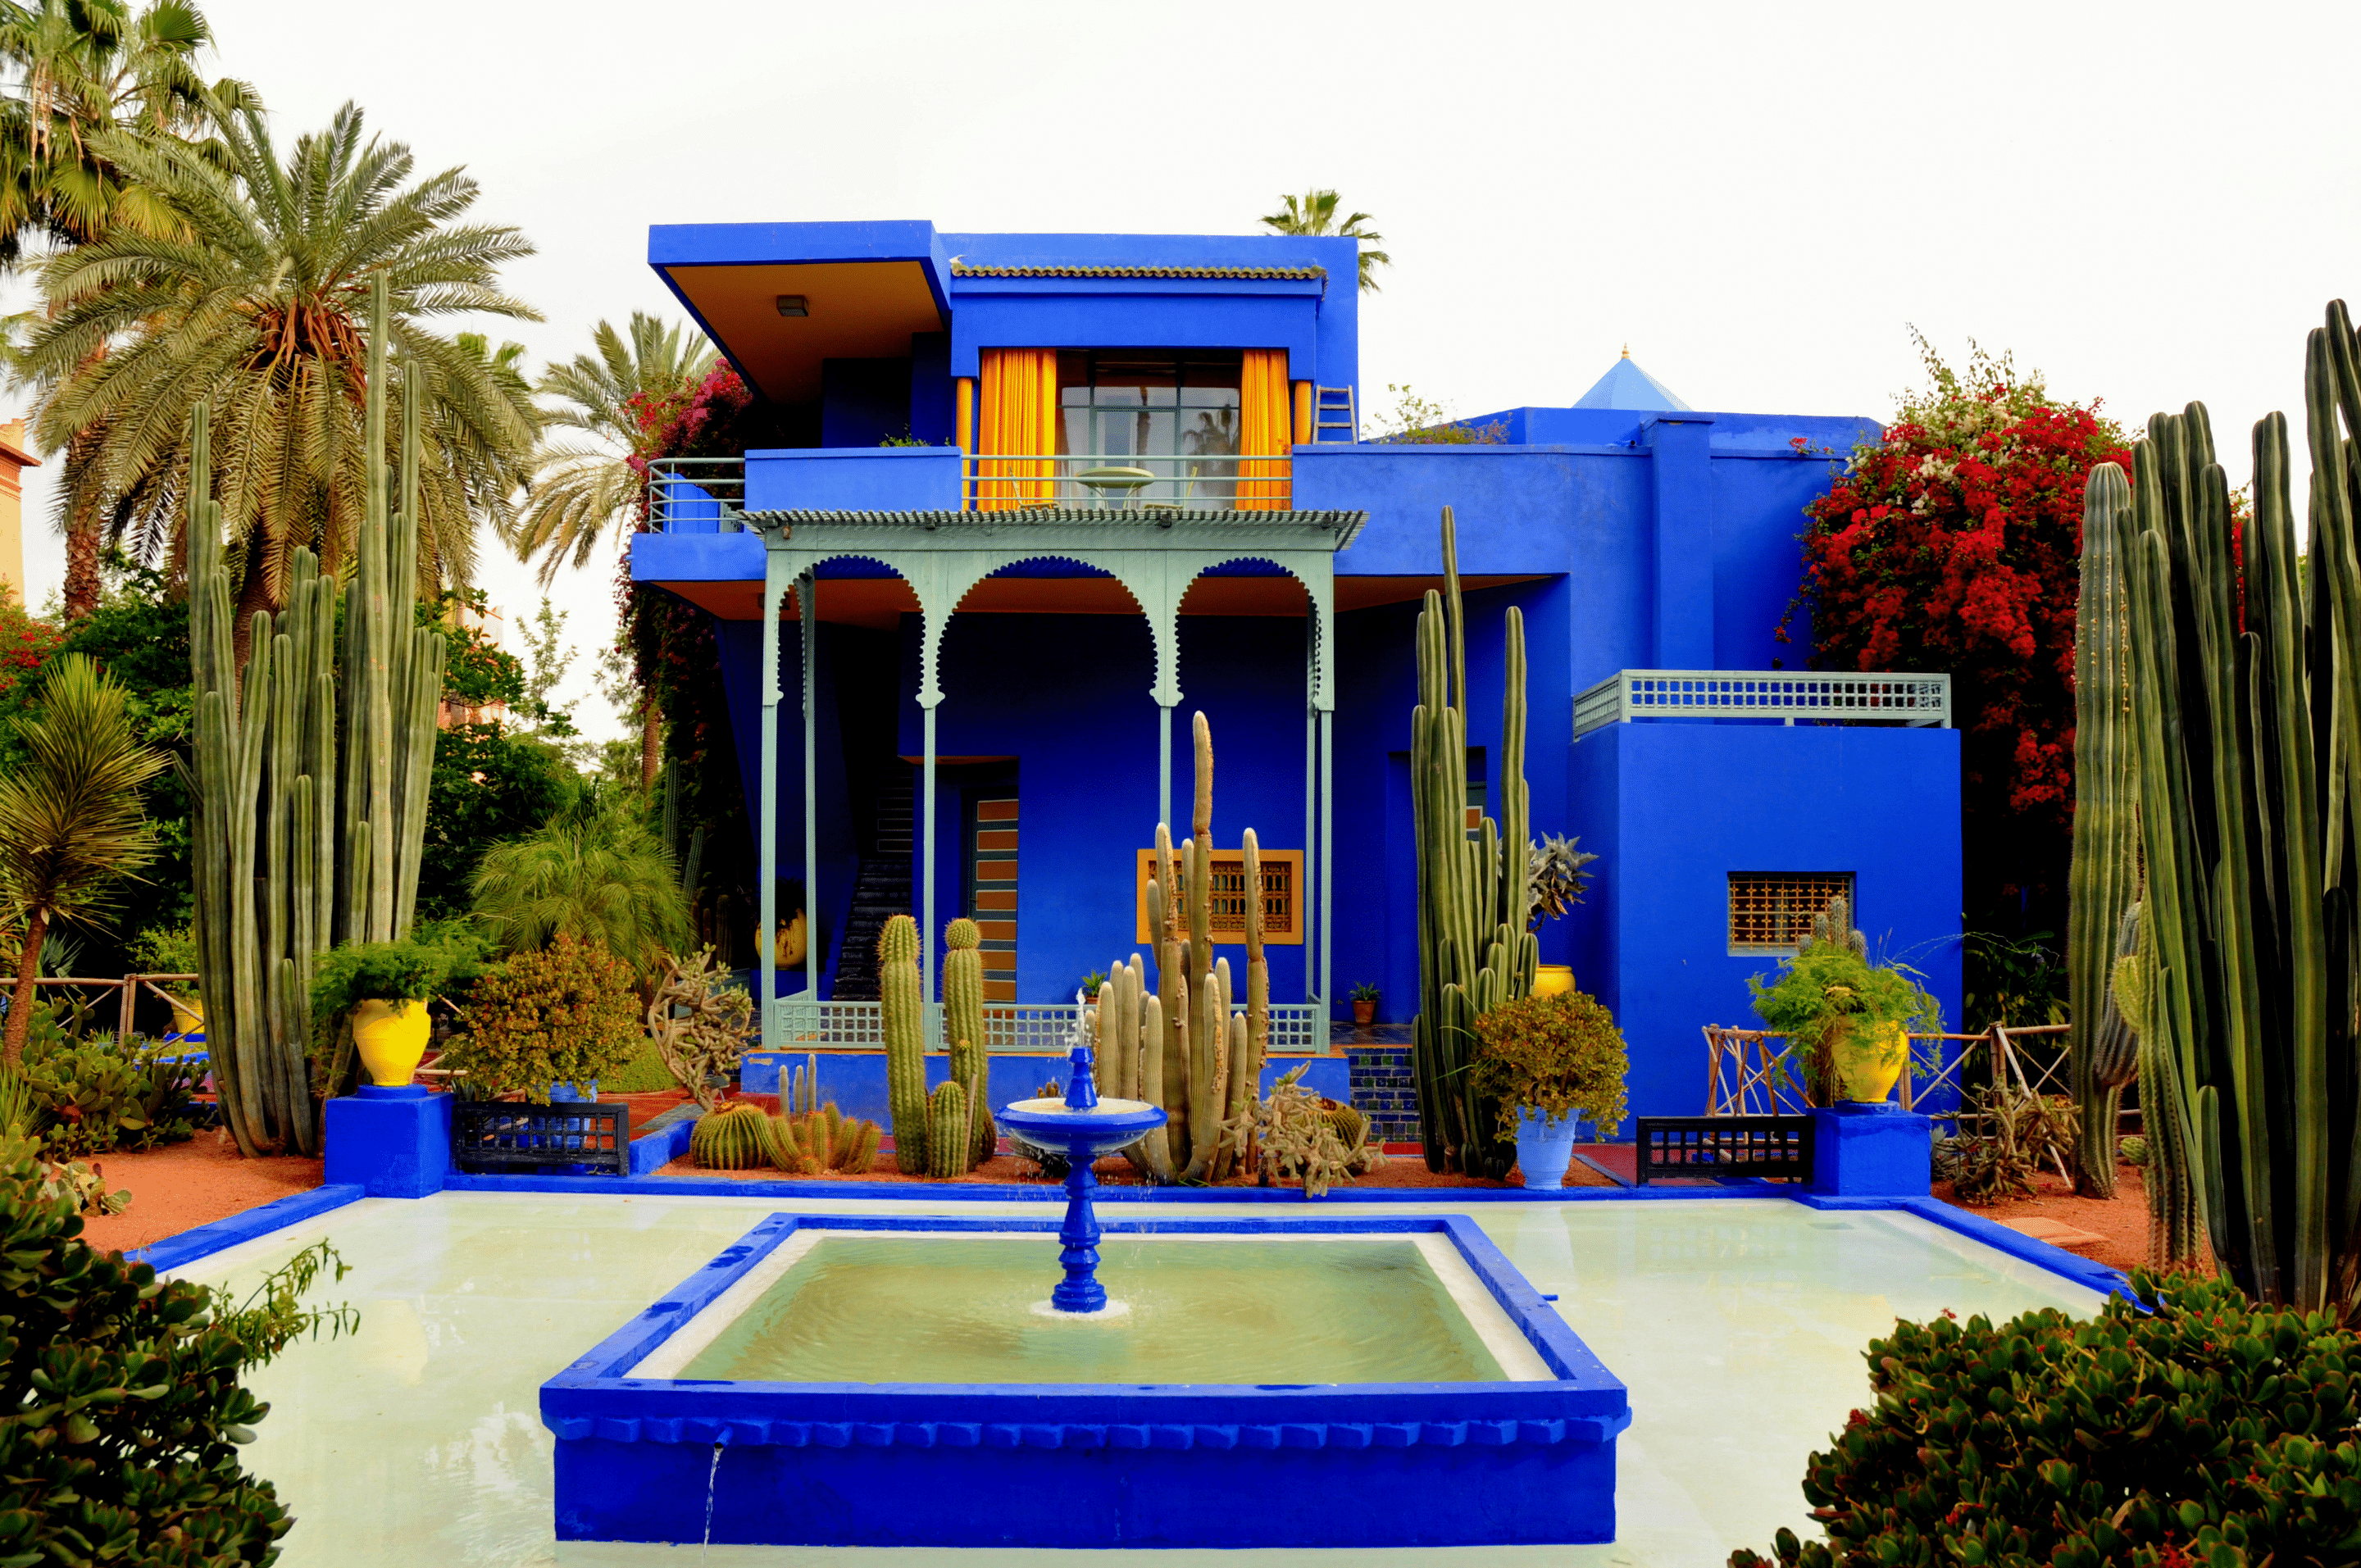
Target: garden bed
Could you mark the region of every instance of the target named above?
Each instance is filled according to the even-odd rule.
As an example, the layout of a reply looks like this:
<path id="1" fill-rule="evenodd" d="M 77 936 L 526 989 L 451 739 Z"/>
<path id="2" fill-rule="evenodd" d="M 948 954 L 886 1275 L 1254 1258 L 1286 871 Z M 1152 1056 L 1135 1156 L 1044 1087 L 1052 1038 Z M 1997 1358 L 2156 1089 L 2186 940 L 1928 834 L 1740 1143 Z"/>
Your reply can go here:
<path id="1" fill-rule="evenodd" d="M 2098 1262 L 2125 1271 L 2146 1265 L 2148 1213 L 2140 1168 L 2119 1164 L 2117 1170 L 2117 1195 L 2113 1201 L 2081 1197 L 2053 1169 L 2037 1175 L 2037 1196 L 2012 1198 L 1988 1207 L 1958 1203 L 1949 1182 L 1936 1182 L 1933 1196 L 1970 1212 L 2037 1236 Z M 2050 1225 L 2064 1225 L 2096 1238 L 2087 1242 L 2047 1233 Z M 2212 1273 L 2209 1255 L 2200 1257 L 2203 1272 Z"/>
<path id="2" fill-rule="evenodd" d="M 657 1171 L 660 1176 L 773 1181 L 785 1179 L 820 1181 L 895 1182 L 935 1185 L 936 1178 L 901 1173 L 894 1168 L 890 1148 L 882 1153 L 873 1171 L 862 1173 L 830 1171 L 813 1176 L 788 1177 L 770 1167 L 737 1171 L 709 1170 L 683 1157 Z M 1429 1172 L 1419 1157 L 1390 1157 L 1385 1167 L 1337 1185 L 1341 1189 L 1499 1189 L 1521 1187 L 1521 1174 L 1513 1172 L 1507 1182 Z M 972 1171 L 948 1180 L 971 1183 L 1038 1183 L 1054 1186 L 1032 1161 L 1004 1151 Z M 1143 1178 L 1119 1156 L 1098 1161 L 1093 1169 L 1102 1186 L 1125 1187 L 1142 1185 Z M 1609 1178 L 1577 1164 L 1566 1172 L 1565 1186 L 1610 1188 L 1618 1185 Z M 1258 1185 L 1252 1176 L 1235 1177 L 1222 1186 L 1245 1189 Z M 1290 1179 L 1278 1185 L 1295 1188 L 1301 1184 Z"/>
<path id="3" fill-rule="evenodd" d="M 285 1155 L 246 1160 L 227 1135 L 209 1127 L 187 1141 L 144 1152 L 119 1152 L 94 1157 L 92 1162 L 103 1170 L 107 1190 L 129 1190 L 132 1203 L 124 1214 L 84 1217 L 84 1239 L 102 1251 L 130 1250 L 321 1185 L 322 1160 Z"/>

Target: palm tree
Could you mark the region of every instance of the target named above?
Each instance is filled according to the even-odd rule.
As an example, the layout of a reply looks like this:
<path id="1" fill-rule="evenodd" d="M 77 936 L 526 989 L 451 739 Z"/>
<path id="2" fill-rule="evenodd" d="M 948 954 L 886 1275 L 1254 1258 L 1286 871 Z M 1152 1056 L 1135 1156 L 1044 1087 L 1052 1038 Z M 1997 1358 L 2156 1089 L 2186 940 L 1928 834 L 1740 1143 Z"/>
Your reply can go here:
<path id="1" fill-rule="evenodd" d="M 133 729 L 126 689 L 101 673 L 85 654 L 65 654 L 55 660 L 46 679 L 42 716 L 18 724 L 16 732 L 27 755 L 24 765 L 0 777 L 0 901 L 22 927 L 23 938 L 5 1030 L 5 1066 L 18 1068 L 28 1029 L 39 955 L 50 926 L 60 920 L 93 924 L 110 910 L 115 883 L 145 867 L 153 857 L 154 828 L 146 821 L 139 790 L 166 762 L 162 753 L 140 744 Z"/>
<path id="2" fill-rule="evenodd" d="M 1338 193 L 1331 189 L 1312 189 L 1300 198 L 1290 194 L 1282 196 L 1282 210 L 1257 220 L 1276 234 L 1298 236 L 1336 236 L 1359 240 L 1358 288 L 1363 292 L 1379 291 L 1372 273 L 1375 265 L 1390 265 L 1390 258 L 1383 249 L 1371 248 L 1384 244 L 1383 236 L 1366 226 L 1373 220 L 1370 214 L 1355 212 L 1337 221 Z"/>
<path id="3" fill-rule="evenodd" d="M 509 951 L 540 948 L 561 935 L 599 943 L 645 979 L 666 951 L 684 948 L 689 937 L 686 899 L 672 855 L 653 831 L 630 811 L 627 802 L 594 791 L 589 799 L 528 835 L 495 845 L 484 854 L 471 880 L 476 916 L 497 943 Z"/>
<path id="4" fill-rule="evenodd" d="M 195 69 L 196 57 L 211 41 L 210 27 L 199 8 L 184 0 L 159 0 L 134 16 L 122 0 L 35 0 L 0 9 L 0 269 L 18 265 L 29 242 L 82 245 L 118 226 L 162 236 L 176 233 L 179 225 L 148 193 L 100 153 L 92 137 L 113 128 L 152 137 L 175 137 L 207 127 L 213 108 L 256 104 L 251 87 L 229 78 L 207 86 Z M 68 517 L 64 610 L 77 620 L 95 608 L 100 591 L 98 518 L 87 512 Z M 219 157 L 218 143 L 208 143 L 207 155 Z"/>
<path id="5" fill-rule="evenodd" d="M 423 463 L 416 570 L 424 588 L 469 579 L 477 514 L 505 533 L 541 421 L 522 377 L 499 356 L 428 330 L 428 318 L 473 311 L 532 321 L 538 313 L 497 287 L 496 269 L 533 248 L 515 228 L 461 223 L 478 189 L 457 167 L 410 184 L 413 160 L 403 144 L 364 137 L 362 112 L 348 103 L 324 131 L 301 137 L 281 163 L 262 115 L 251 108 L 222 113 L 216 123 L 224 168 L 188 147 L 106 131 L 92 137 L 96 149 L 155 198 L 184 231 L 170 240 L 123 228 L 50 258 L 39 273 L 51 317 L 35 328 L 18 360 L 18 379 L 38 390 L 37 435 L 48 447 L 68 447 L 60 507 L 69 520 L 87 510 L 140 557 L 180 556 L 192 409 L 208 400 L 214 411 L 214 490 L 232 532 L 241 641 L 252 611 L 277 609 L 294 550 L 311 545 L 332 570 L 348 549 L 362 512 L 366 317 L 372 278 L 383 273 L 391 286 L 391 353 L 421 373 Z M 390 457 L 399 450 L 399 406 L 384 432 Z"/>
<path id="6" fill-rule="evenodd" d="M 511 542 L 521 562 L 543 555 L 538 582 L 546 588 L 569 555 L 576 570 L 586 565 L 596 544 L 610 529 L 620 535 L 640 522 L 639 501 L 649 441 L 669 413 L 686 402 L 717 358 L 711 345 L 684 323 L 668 324 L 644 313 L 633 312 L 627 339 L 603 319 L 593 332 L 594 351 L 547 367 L 537 390 L 558 404 L 545 412 L 547 426 L 587 436 L 547 441 L 532 457 L 533 476 L 525 508 Z"/>

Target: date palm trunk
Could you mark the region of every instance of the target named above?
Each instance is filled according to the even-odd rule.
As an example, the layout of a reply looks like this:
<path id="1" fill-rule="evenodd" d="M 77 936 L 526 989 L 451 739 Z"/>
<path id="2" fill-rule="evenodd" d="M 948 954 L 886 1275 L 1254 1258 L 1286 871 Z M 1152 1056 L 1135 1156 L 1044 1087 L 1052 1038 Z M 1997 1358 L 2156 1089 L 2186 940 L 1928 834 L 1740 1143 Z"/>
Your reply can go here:
<path id="1" fill-rule="evenodd" d="M 10 1071 L 18 1069 L 28 1034 L 39 957 L 47 933 L 49 920 L 48 910 L 36 908 L 28 918 L 6 1023 L 5 1052 L 0 1058 Z"/>

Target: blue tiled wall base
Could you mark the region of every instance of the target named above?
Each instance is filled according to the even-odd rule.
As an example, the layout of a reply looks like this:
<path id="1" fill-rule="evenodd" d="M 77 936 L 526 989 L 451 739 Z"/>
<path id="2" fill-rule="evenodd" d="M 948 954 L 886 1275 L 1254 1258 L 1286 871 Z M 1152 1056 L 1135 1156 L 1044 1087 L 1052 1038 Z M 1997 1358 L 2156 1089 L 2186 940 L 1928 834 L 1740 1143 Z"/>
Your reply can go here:
<path id="1" fill-rule="evenodd" d="M 1055 1220 L 774 1214 L 541 1387 L 541 1417 L 554 1435 L 557 1539 L 688 1542 L 709 1539 L 727 1544 L 1222 1548 L 1605 1542 L 1614 1538 L 1615 1439 L 1631 1421 L 1628 1392 L 1473 1223 L 1461 1217 L 1115 1222 L 1107 1230 L 1358 1235 L 1435 1232 L 1446 1236 L 1543 1363 L 1549 1375 L 1531 1381 L 1283 1387 L 792 1384 L 634 1378 L 631 1370 L 798 1230 L 1020 1232 L 1053 1246 Z"/>
<path id="2" fill-rule="evenodd" d="M 1087 1420 L 1064 1420 L 1085 1400 L 1025 1396 L 904 1398 L 905 1413 L 973 1417 L 992 1404 L 1021 1420 L 731 1421 L 712 1417 L 641 1422 L 638 1442 L 594 1438 L 555 1442 L 558 1540 L 702 1541 L 714 1442 L 727 1441 L 715 1482 L 711 1540 L 716 1543 L 959 1547 L 1239 1548 L 1606 1542 L 1613 1538 L 1614 1442 L 1566 1430 L 1603 1421 L 1247 1422 L 1147 1418 L 1234 1415 L 1243 1392 L 1196 1410 L 1108 1408 L 1118 1401 L 1088 1396 Z M 803 1405 L 827 1407 L 829 1390 L 816 1388 Z"/>
<path id="3" fill-rule="evenodd" d="M 1894 1103 L 1850 1103 L 1808 1112 L 1814 1122 L 1813 1175 L 1808 1190 L 1820 1195 L 1867 1198 L 1927 1197 L 1930 1193 L 1931 1118 L 1905 1112 Z"/>
<path id="4" fill-rule="evenodd" d="M 1368 1117 L 1374 1140 L 1394 1143 L 1420 1142 L 1420 1112 L 1409 1046 L 1358 1047 L 1350 1050 L 1350 1103 Z"/>
<path id="5" fill-rule="evenodd" d="M 324 1183 L 357 1183 L 370 1197 L 421 1198 L 441 1190 L 451 1170 L 452 1097 L 416 1087 L 392 1088 L 364 1086 L 354 1095 L 329 1099 L 325 1105 Z"/>

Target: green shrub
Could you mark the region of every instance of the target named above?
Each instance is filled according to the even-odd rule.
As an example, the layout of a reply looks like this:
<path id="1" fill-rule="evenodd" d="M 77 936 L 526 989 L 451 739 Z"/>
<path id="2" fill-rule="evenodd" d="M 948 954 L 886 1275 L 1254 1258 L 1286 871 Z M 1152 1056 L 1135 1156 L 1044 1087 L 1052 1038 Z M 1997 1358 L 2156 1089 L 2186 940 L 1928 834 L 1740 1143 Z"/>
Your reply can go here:
<path id="1" fill-rule="evenodd" d="M 2137 1303 L 2112 1298 L 2092 1321 L 2045 1308 L 1997 1327 L 1984 1317 L 1905 1323 L 1867 1349 L 1876 1407 L 1854 1411 L 1832 1449 L 1810 1457 L 1802 1489 L 1828 1541 L 1806 1543 L 1781 1529 L 1773 1560 L 1807 1568 L 1970 1563 L 2000 1567 L 2355 1563 L 2361 1551 L 2361 1336 L 2326 1316 L 2252 1306 L 2234 1287 L 2213 1280 L 2134 1274 Z M 1731 1568 L 1752 1568 L 1767 1561 L 1744 1549 L 1730 1555 Z"/>
<path id="2" fill-rule="evenodd" d="M 0 1562 L 14 1563 L 261 1564 L 291 1522 L 270 1485 L 242 1471 L 236 1451 L 269 1410 L 240 1384 L 240 1376 L 304 1334 L 347 1332 L 358 1319 L 350 1310 L 306 1310 L 300 1299 L 323 1269 L 341 1277 L 344 1267 L 325 1244 L 307 1251 L 242 1302 L 192 1282 L 156 1280 L 152 1268 L 98 1252 L 80 1239 L 82 1219 L 38 1193 L 40 1176 L 27 1143 L 0 1146 L 0 1475 L 7 1477 L 0 1523 Z"/>
<path id="3" fill-rule="evenodd" d="M 1612 1135 L 1626 1114 L 1627 1047 L 1609 1010 L 1587 994 L 1576 991 L 1549 995 L 1534 994 L 1506 1003 L 1478 1016 L 1475 1027 L 1480 1042 L 1472 1071 L 1478 1094 L 1499 1102 L 1502 1136 L 1515 1137 L 1520 1109 L 1533 1109 L 1554 1118 L 1578 1110 L 1593 1123 L 1597 1136 Z"/>
<path id="4" fill-rule="evenodd" d="M 482 971 L 463 1008 L 468 1032 L 449 1042 L 442 1064 L 465 1072 L 468 1093 L 486 1096 L 521 1092 L 535 1102 L 546 1103 L 552 1083 L 569 1083 L 580 1090 L 631 1058 L 643 1046 L 631 970 L 599 944 L 559 936 L 548 948 L 519 953 Z"/>
<path id="5" fill-rule="evenodd" d="M 203 1071 L 202 1066 L 165 1059 L 176 1048 L 134 1040 L 127 1049 L 117 1047 L 112 1035 L 79 1041 L 59 1025 L 54 1007 L 43 1006 L 31 1018 L 21 1075 L 33 1133 L 58 1157 L 144 1149 L 186 1139 L 196 1130 L 193 1096 Z"/>
<path id="6" fill-rule="evenodd" d="M 338 1025 L 362 1001 L 374 1000 L 390 1003 L 422 1002 L 465 989 L 483 971 L 484 943 L 461 925 L 422 924 L 410 938 L 391 941 L 369 943 L 349 942 L 316 955 L 311 996 L 315 1042 L 335 1040 Z"/>
<path id="7" fill-rule="evenodd" d="M 601 1093 L 633 1094 L 664 1092 L 680 1087 L 665 1066 L 652 1041 L 645 1041 L 639 1049 L 618 1065 L 603 1070 L 598 1079 Z"/>

